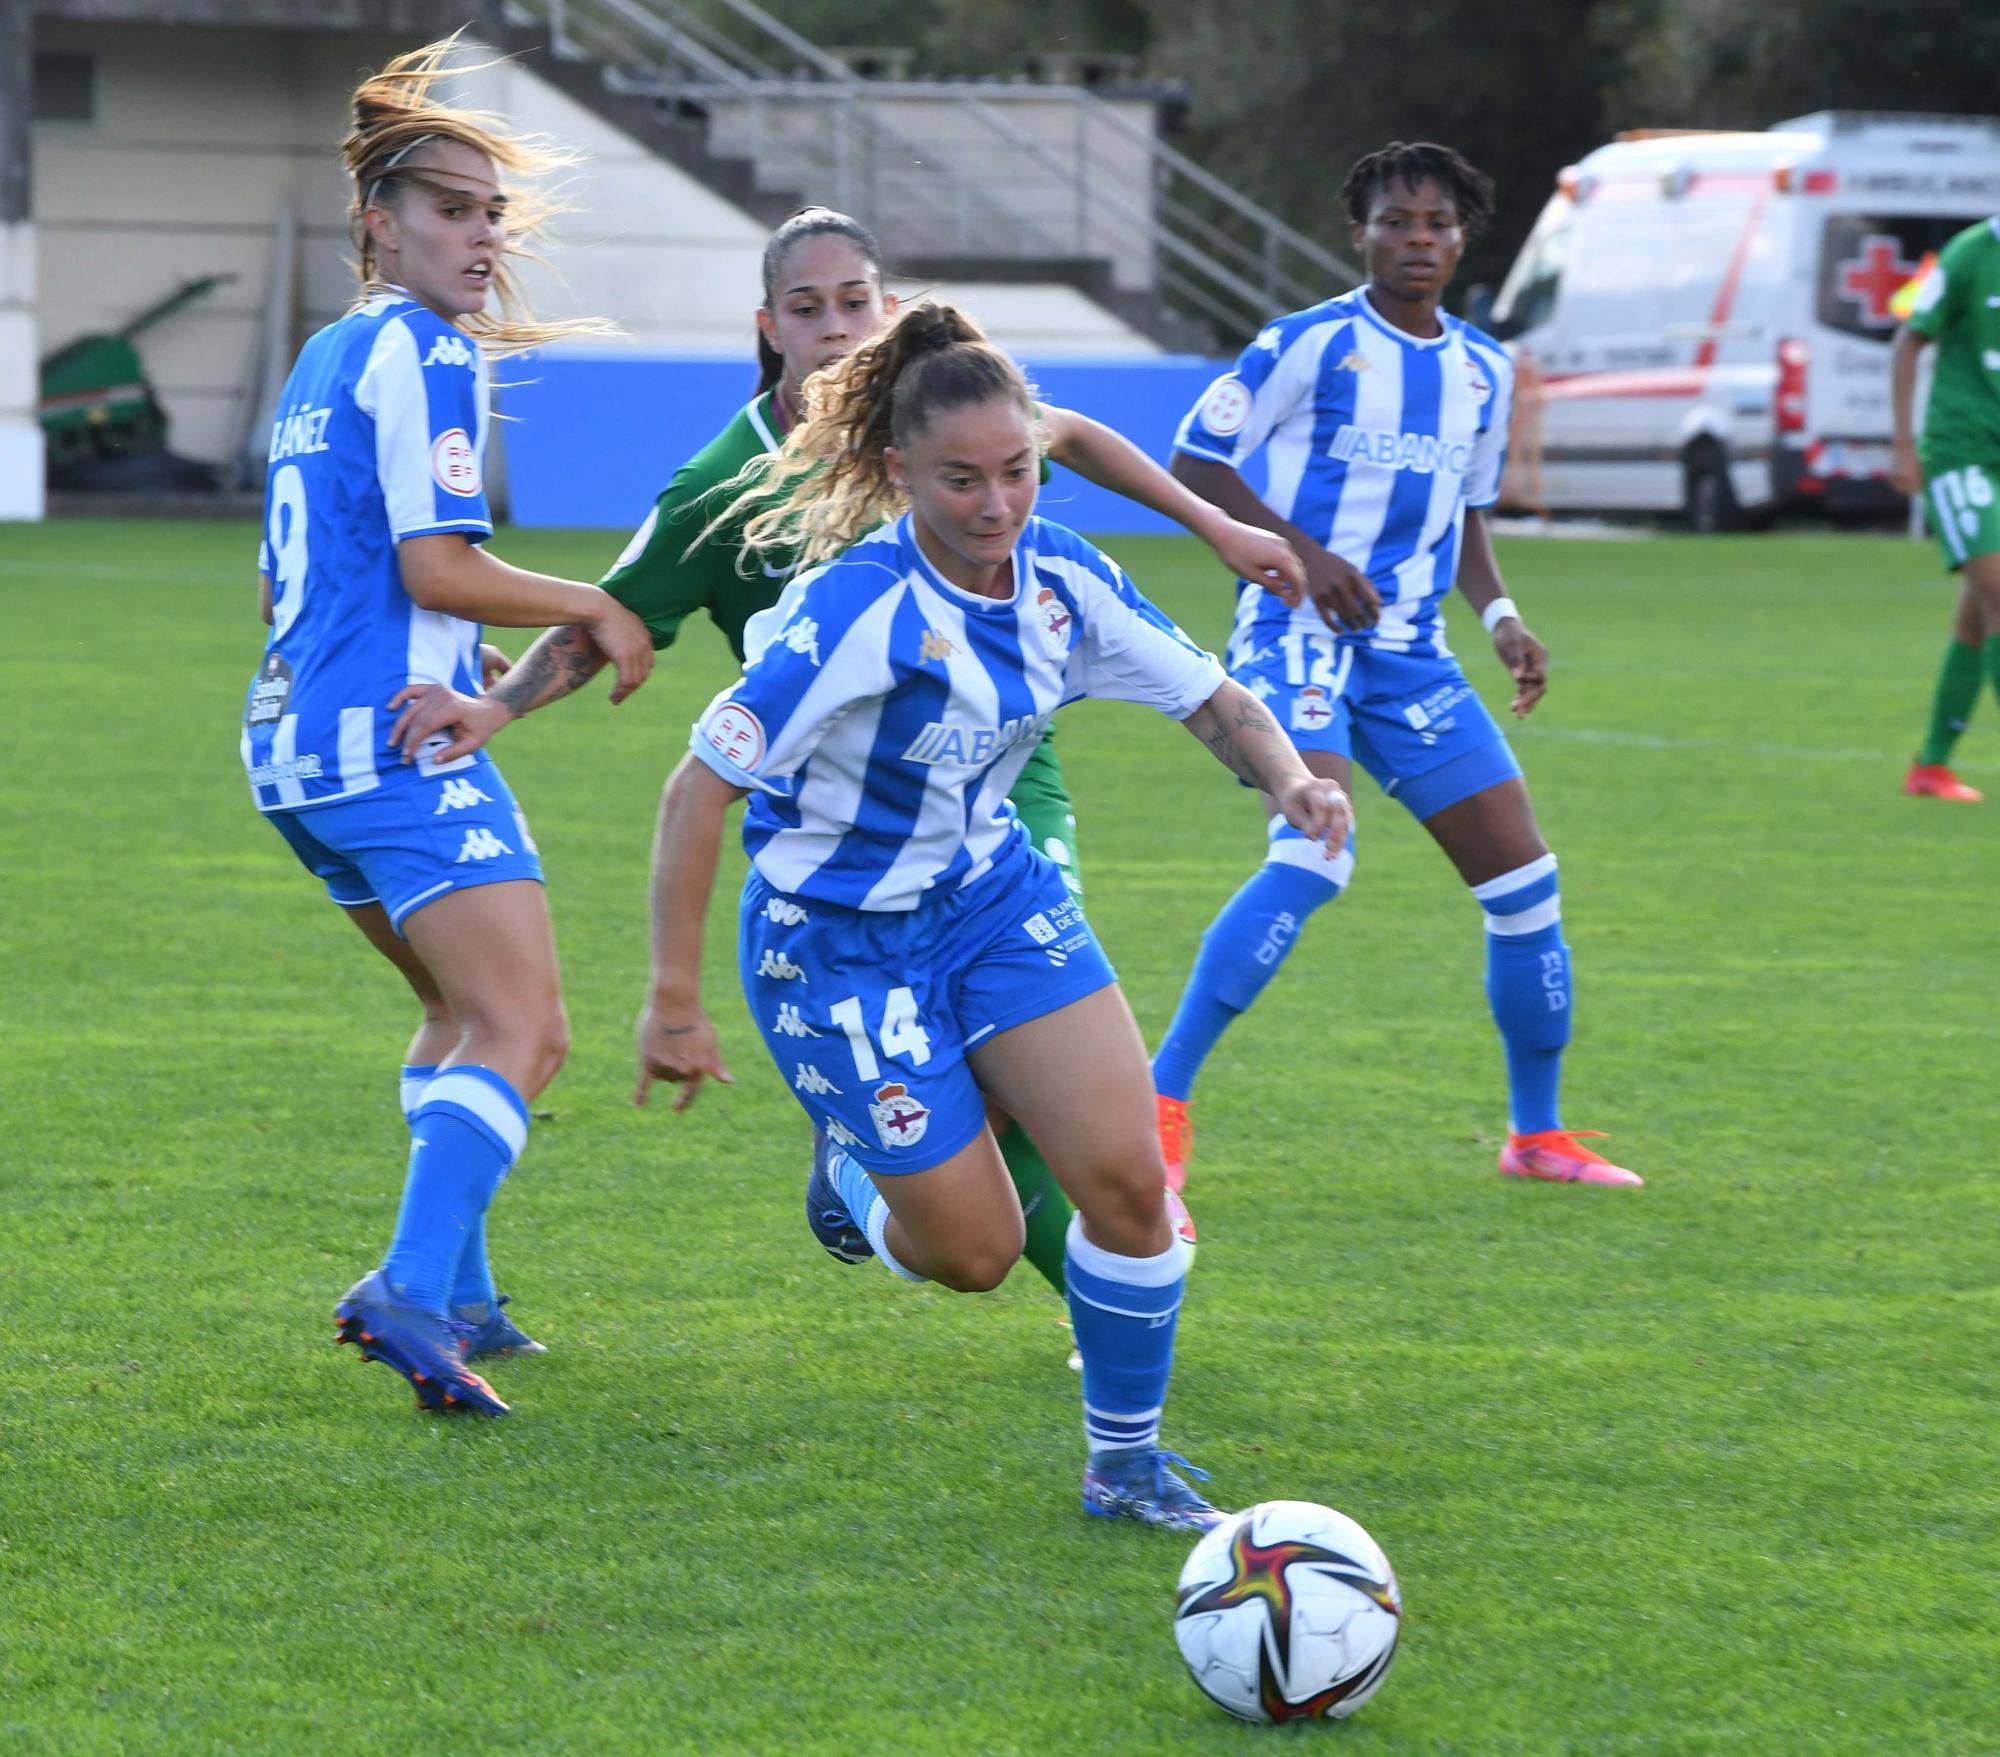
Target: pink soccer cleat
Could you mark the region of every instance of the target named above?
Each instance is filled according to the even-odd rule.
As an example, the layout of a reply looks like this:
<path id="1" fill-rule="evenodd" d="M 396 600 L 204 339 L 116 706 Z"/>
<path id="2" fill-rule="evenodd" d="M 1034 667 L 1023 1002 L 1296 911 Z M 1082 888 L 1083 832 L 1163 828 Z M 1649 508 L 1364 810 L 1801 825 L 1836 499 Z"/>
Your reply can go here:
<path id="1" fill-rule="evenodd" d="M 1581 1136 L 1602 1138 L 1602 1131 L 1568 1131 L 1558 1129 L 1529 1134 L 1510 1134 L 1499 1153 L 1498 1168 L 1503 1174 L 1549 1181 L 1631 1187 L 1641 1187 L 1644 1181 L 1638 1174 L 1609 1162 L 1596 1152 L 1578 1144 Z"/>
<path id="2" fill-rule="evenodd" d="M 1193 1131 L 1188 1102 L 1161 1094 L 1156 1094 L 1158 1134 L 1166 1170 L 1166 1183 L 1169 1190 L 1177 1195 L 1184 1189 L 1187 1177 L 1187 1162 L 1191 1155 Z"/>
<path id="3" fill-rule="evenodd" d="M 1905 778 L 1903 789 L 1907 795 L 1971 803 L 1983 801 L 1983 793 L 1961 781 L 1947 765 L 1913 762 Z"/>

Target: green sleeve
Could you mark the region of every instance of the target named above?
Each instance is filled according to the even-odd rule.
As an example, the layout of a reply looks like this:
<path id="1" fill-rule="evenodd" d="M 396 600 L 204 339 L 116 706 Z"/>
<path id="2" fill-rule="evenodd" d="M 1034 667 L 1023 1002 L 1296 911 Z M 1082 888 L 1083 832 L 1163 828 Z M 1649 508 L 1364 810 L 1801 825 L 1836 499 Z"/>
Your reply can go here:
<path id="1" fill-rule="evenodd" d="M 679 469 L 640 528 L 599 583 L 646 624 L 657 649 L 672 644 L 685 617 L 698 610 L 713 607 L 733 582 L 736 548 L 724 533 L 689 550 L 720 508 L 722 497 L 708 493 L 721 480 L 712 467 L 707 449 Z"/>
<path id="2" fill-rule="evenodd" d="M 1933 341 L 1955 320 L 1975 279 L 1978 254 L 1992 241 L 1991 230 L 1984 221 L 1949 240 L 1918 291 L 1916 308 L 1908 320 L 1908 328 Z"/>

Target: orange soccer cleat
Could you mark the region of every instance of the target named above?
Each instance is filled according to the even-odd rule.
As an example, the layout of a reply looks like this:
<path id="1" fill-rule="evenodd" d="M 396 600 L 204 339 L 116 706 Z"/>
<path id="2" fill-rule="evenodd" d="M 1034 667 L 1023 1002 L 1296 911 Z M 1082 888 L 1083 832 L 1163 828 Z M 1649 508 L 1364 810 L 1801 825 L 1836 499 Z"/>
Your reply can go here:
<path id="1" fill-rule="evenodd" d="M 1498 1157 L 1498 1168 L 1503 1174 L 1551 1181 L 1633 1187 L 1644 1185 L 1640 1175 L 1611 1163 L 1592 1150 L 1578 1144 L 1581 1136 L 1601 1137 L 1602 1131 L 1569 1131 L 1557 1129 L 1530 1134 L 1510 1134 Z"/>
<path id="2" fill-rule="evenodd" d="M 1906 795 L 1975 803 L 1983 800 L 1983 793 L 1959 780 L 1947 765 L 1913 762 L 1902 784 Z"/>
<path id="3" fill-rule="evenodd" d="M 1156 1098 L 1158 1135 L 1166 1169 L 1166 1183 L 1169 1190 L 1178 1194 L 1185 1188 L 1187 1174 L 1187 1161 L 1191 1155 L 1193 1131 L 1188 1101 L 1157 1094 Z"/>

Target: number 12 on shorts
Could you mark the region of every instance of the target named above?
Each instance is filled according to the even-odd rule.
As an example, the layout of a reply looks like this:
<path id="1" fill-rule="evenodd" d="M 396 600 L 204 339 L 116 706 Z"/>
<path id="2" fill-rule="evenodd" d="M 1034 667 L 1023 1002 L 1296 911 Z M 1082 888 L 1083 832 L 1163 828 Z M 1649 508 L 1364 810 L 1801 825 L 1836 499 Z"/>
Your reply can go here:
<path id="1" fill-rule="evenodd" d="M 931 1057 L 929 1037 L 920 1024 L 912 988 L 901 986 L 887 992 L 878 1038 L 883 1054 L 906 1057 L 912 1067 L 922 1067 Z M 851 996 L 830 1007 L 829 1016 L 846 1034 L 859 1078 L 865 1081 L 879 1080 L 882 1070 L 864 1023 L 860 996 Z"/>

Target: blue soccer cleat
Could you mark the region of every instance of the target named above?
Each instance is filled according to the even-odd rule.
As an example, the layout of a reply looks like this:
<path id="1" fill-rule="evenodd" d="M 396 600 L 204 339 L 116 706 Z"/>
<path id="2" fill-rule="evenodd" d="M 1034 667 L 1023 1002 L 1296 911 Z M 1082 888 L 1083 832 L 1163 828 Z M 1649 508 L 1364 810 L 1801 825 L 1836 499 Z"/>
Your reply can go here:
<path id="1" fill-rule="evenodd" d="M 529 1356 L 547 1353 L 547 1346 L 527 1336 L 503 1311 L 509 1296 L 501 1295 L 488 1305 L 452 1307 L 450 1319 L 462 1357 L 467 1362 L 480 1358 Z"/>
<path id="2" fill-rule="evenodd" d="M 828 1169 L 834 1149 L 825 1131 L 814 1128 L 812 1165 L 806 1190 L 806 1218 L 815 1237 L 831 1256 L 844 1264 L 859 1265 L 876 1255 L 865 1233 L 848 1210 Z"/>
<path id="3" fill-rule="evenodd" d="M 485 1381 L 463 1363 L 450 1322 L 445 1317 L 399 1301 L 379 1269 L 357 1281 L 336 1307 L 337 1342 L 357 1345 L 365 1361 L 382 1360 L 409 1381 L 422 1408 L 441 1412 L 463 1410 L 490 1416 L 505 1416 L 510 1410 Z"/>
<path id="4" fill-rule="evenodd" d="M 1093 1453 L 1081 1485 L 1083 1510 L 1099 1518 L 1126 1518 L 1151 1526 L 1183 1531 L 1207 1532 L 1230 1516 L 1207 1501 L 1168 1465 L 1175 1465 L 1204 1482 L 1210 1475 L 1179 1455 L 1153 1447 L 1131 1447 Z"/>

